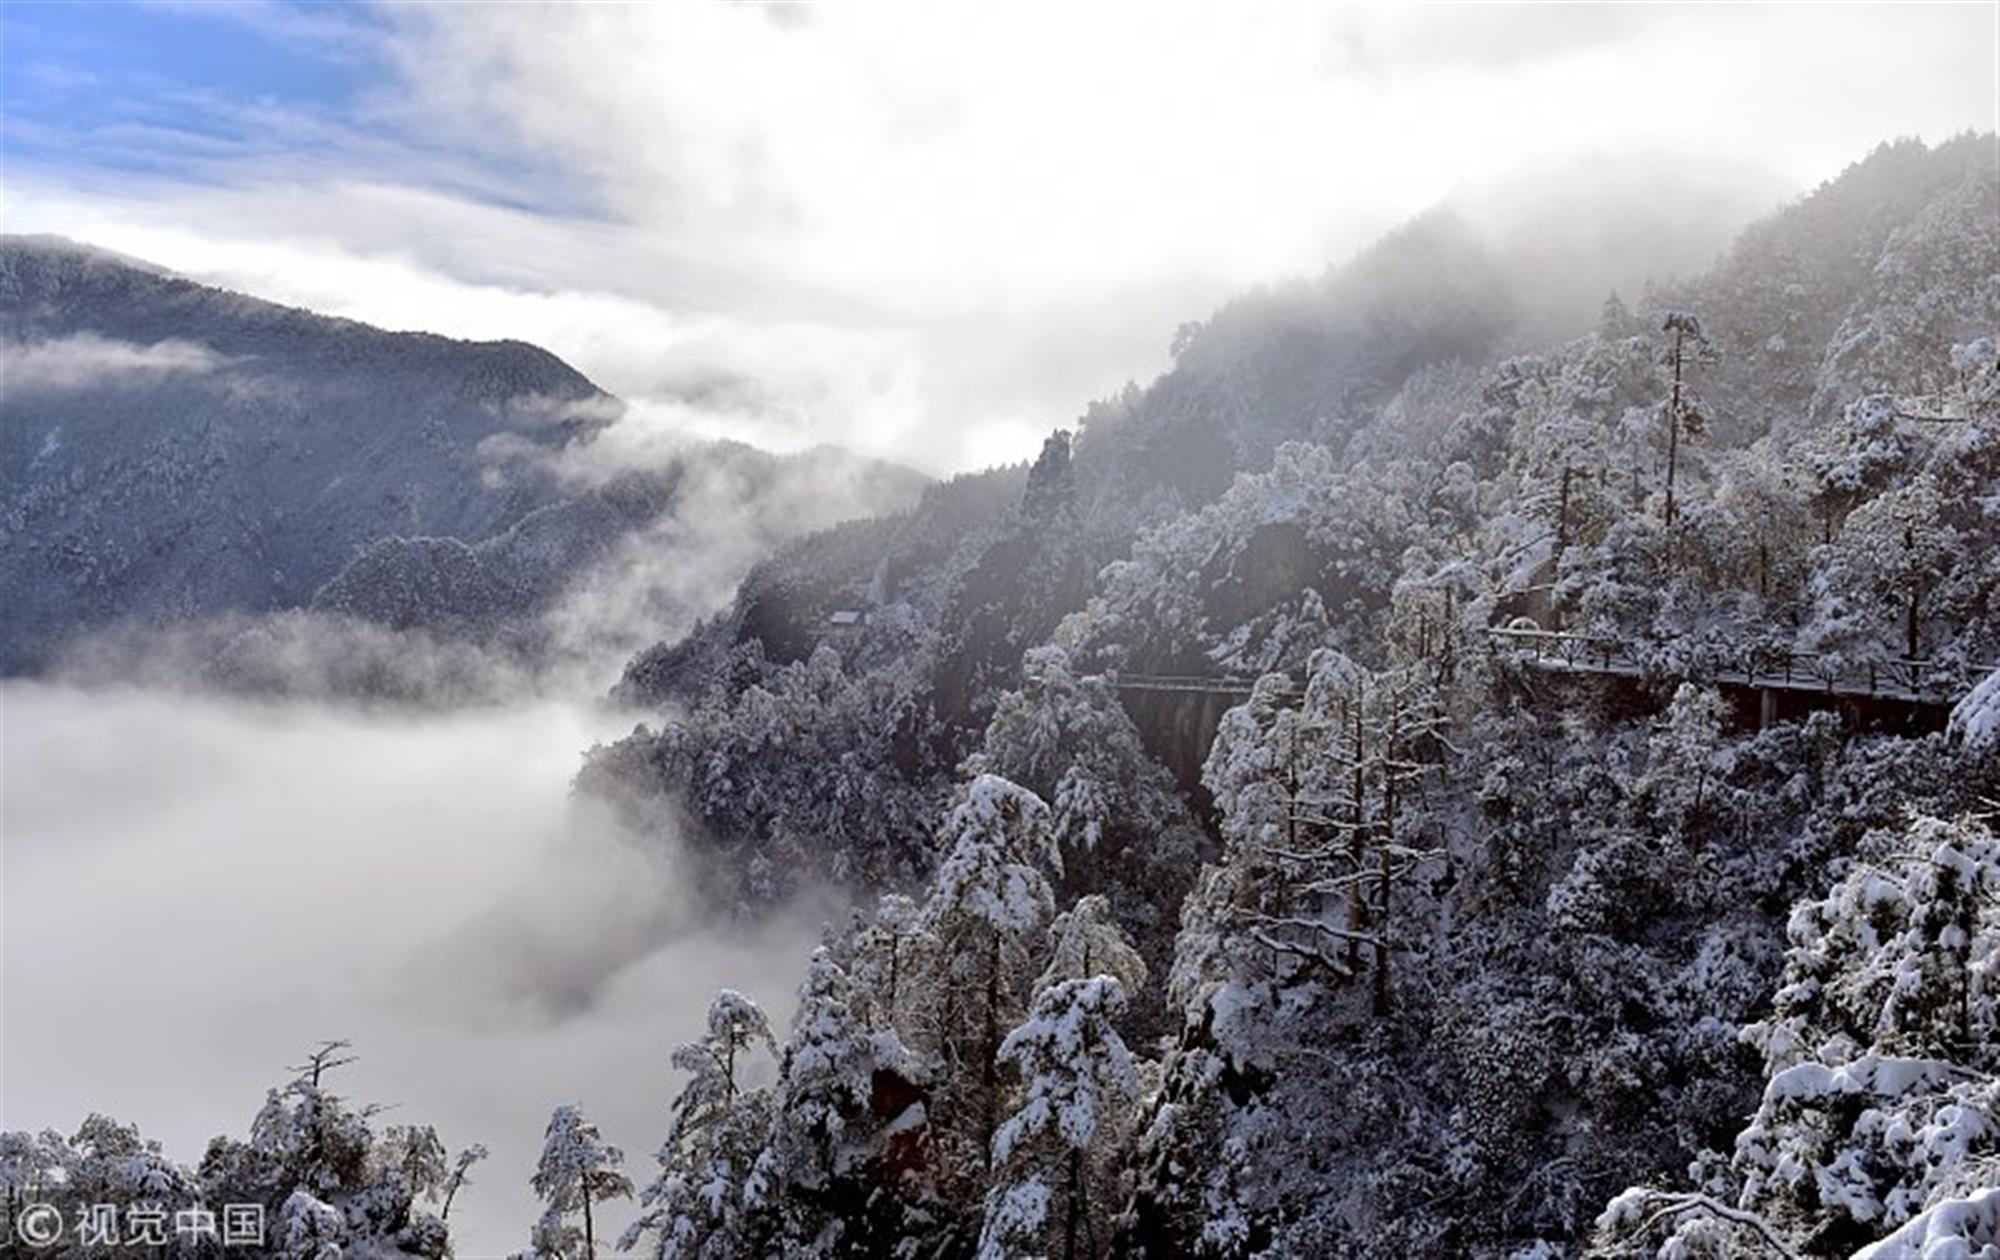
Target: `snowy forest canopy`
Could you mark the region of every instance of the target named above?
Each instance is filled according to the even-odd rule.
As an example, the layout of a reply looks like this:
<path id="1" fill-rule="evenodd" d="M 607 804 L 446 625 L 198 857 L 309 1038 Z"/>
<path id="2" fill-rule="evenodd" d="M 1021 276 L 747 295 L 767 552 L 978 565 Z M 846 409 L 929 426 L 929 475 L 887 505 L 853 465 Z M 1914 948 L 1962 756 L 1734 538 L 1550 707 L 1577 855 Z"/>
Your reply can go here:
<path id="1" fill-rule="evenodd" d="M 1992 135 L 1890 144 L 1748 230 L 1710 271 L 1607 300 L 1593 331 L 1558 345 L 1524 344 L 1521 281 L 1449 213 L 1424 216 L 1323 278 L 1250 294 L 1175 335 L 1171 371 L 1095 403 L 1033 462 L 932 485 L 910 509 L 808 535 L 757 567 L 727 612 L 631 661 L 618 695 L 657 716 L 588 755 L 577 785 L 644 834 L 694 822 L 712 896 L 746 916 L 822 883 L 865 899 L 806 959 L 790 1023 L 726 988 L 678 1049 L 657 1150 L 630 1162 L 576 1106 L 555 1105 L 535 1168 L 496 1170 L 419 1123 L 390 1125 L 336 1091 L 346 1046 L 320 1047 L 235 1136 L 186 1166 L 117 1120 L 0 1138 L 9 1231 L 29 1207 L 264 1205 L 272 1256 L 446 1256 L 451 1205 L 481 1177 L 528 1178 L 547 1211 L 520 1231 L 529 1257 L 943 1256 L 1966 1257 L 2000 1256 L 2000 312 L 2000 174 Z M 1554 667 L 1493 627 L 1618 654 L 1619 670 Z M 630 1228 L 606 1237 L 602 1207 L 630 1200 Z M 1792 687 L 1791 670 L 1869 686 Z"/>

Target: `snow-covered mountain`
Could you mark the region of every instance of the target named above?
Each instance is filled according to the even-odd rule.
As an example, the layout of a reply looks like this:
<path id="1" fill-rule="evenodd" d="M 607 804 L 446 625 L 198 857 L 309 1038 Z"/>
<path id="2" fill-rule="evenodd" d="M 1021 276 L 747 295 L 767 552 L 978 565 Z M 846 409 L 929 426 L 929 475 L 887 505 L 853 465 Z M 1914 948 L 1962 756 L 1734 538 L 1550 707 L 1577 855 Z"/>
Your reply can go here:
<path id="1" fill-rule="evenodd" d="M 60 634 L 123 617 L 147 618 L 302 606 L 368 542 L 393 533 L 483 539 L 555 498 L 554 482 L 525 463 L 504 471 L 482 456 L 482 443 L 501 433 L 549 449 L 588 429 L 611 399 L 551 354 L 521 342 L 469 343 L 431 335 L 388 332 L 211 288 L 99 251 L 49 238 L 10 238 L 0 245 L 0 326 L 7 380 L 0 410 L 0 599 L 8 607 L 0 667 L 12 673 L 34 665 Z"/>
<path id="2" fill-rule="evenodd" d="M 668 517 L 692 484 L 727 478 L 744 512 L 788 482 L 797 501 L 799 476 L 781 458 L 735 446 L 692 447 L 660 465 L 581 483 L 558 474 L 558 456 L 603 431 L 621 405 L 551 353 L 521 342 L 471 342 L 374 328 L 207 287 L 123 257 L 55 238 L 15 238 L 0 243 L 0 604 L 6 608 L 0 673 L 34 670 L 72 635 L 114 623 L 158 627 L 191 619 L 308 608 L 388 628 L 535 646 L 537 617 L 614 548 Z M 901 504 L 923 482 L 915 473 L 834 453 L 813 457 L 828 489 L 813 510 L 791 511 L 793 530 Z"/>
<path id="3" fill-rule="evenodd" d="M 1447 211 L 1424 216 L 1325 277 L 1250 294 L 1177 333 L 1169 372 L 1093 404 L 1033 462 L 932 484 L 901 509 L 794 538 L 748 572 L 729 608 L 634 655 L 619 692 L 653 718 L 588 755 L 577 786 L 649 837 L 697 824 L 689 881 L 747 913 L 825 884 L 875 898 L 802 959 L 797 1016 L 787 1031 L 729 986 L 671 1059 L 685 1074 L 627 1241 L 663 1255 L 1605 1258 L 1900 1260 L 1991 1256 L 2000 1244 L 2000 743 L 1991 720 L 2000 633 L 2000 185 L 1993 136 L 1889 144 L 1748 229 L 1708 269 L 1606 300 L 1595 327 L 1550 344 L 1512 261 Z M 456 1183 L 430 1130 L 373 1128 L 307 1070 L 271 1096 L 247 1142 L 219 1138 L 199 1170 L 179 1169 L 108 1120 L 62 1135 L 0 1134 L 1 1171 L 71 1168 L 84 1187 L 136 1166 L 176 1202 L 262 1201 L 305 1243 L 440 1258 L 449 1240 L 419 1197 Z M 608 533 L 656 509 L 622 482 L 589 502 L 548 503 L 480 539 L 378 541 L 321 591 L 321 604 L 393 625 L 439 625 L 496 599 L 493 572 L 539 573 L 550 538 Z M 622 1152 L 568 1104 L 547 1125 L 529 1255 L 576 1255 L 595 1201 L 634 1193 Z M 171 374 L 207 350 L 132 339 L 126 371 Z"/>

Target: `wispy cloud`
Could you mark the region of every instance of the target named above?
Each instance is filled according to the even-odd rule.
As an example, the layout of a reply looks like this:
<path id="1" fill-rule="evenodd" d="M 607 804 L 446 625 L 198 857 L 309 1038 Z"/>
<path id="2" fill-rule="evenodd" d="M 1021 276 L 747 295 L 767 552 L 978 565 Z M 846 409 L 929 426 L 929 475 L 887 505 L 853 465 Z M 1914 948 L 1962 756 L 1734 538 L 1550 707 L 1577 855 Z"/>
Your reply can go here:
<path id="1" fill-rule="evenodd" d="M 1045 6 L 388 6 L 348 12 L 261 5 L 191 11 L 180 21 L 247 32 L 298 58 L 316 20 L 352 21 L 333 63 L 346 80 L 311 92 L 243 92 L 228 79 L 92 89 L 135 95 L 101 143 L 128 167 L 157 145 L 186 171 L 93 169 L 90 144 L 60 145 L 72 109 L 11 108 L 9 126 L 55 132 L 10 170 L 10 222 L 82 236 L 257 292 L 396 326 L 539 340 L 617 392 L 704 431 L 792 448 L 830 439 L 941 469 L 1032 453 L 1036 434 L 1071 418 L 1086 400 L 1163 366 L 1168 332 L 1250 284 L 1318 271 L 1430 202 L 1522 169 L 1635 153 L 1724 182 L 1755 166 L 1757 191 L 1810 186 L 1885 137 L 1992 125 L 1994 10 L 1979 6 L 1327 6 L 1095 5 L 1055 18 Z M 26 55 L 55 80 L 101 72 L 90 59 Z M 1724 231 L 1751 202 L 1702 209 Z"/>
<path id="2" fill-rule="evenodd" d="M 154 383 L 165 377 L 210 374 L 227 365 L 228 359 L 207 346 L 187 340 L 168 339 L 146 345 L 111 339 L 88 333 L 46 340 L 0 342 L 0 380 L 9 394 L 22 395 L 87 388 L 140 386 Z"/>
<path id="3" fill-rule="evenodd" d="M 376 60 L 388 51 L 389 29 L 375 8 L 365 5 L 286 4 L 271 0 L 138 0 L 139 7 L 198 20 L 239 25 L 304 56 L 361 62 Z"/>

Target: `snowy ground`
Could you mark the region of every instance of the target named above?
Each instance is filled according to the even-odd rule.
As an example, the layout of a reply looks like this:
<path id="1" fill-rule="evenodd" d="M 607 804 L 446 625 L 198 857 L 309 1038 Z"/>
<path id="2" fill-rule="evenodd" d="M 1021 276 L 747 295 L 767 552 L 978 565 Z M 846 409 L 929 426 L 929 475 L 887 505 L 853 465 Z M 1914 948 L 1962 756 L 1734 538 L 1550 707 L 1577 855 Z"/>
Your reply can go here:
<path id="1" fill-rule="evenodd" d="M 630 728 L 630 718 L 560 704 L 393 719 L 305 705 L 247 705 L 147 692 L 99 693 L 12 683 L 0 690 L 0 798 L 4 798 L 4 1044 L 0 1129 L 73 1128 L 92 1109 L 135 1123 L 191 1164 L 215 1133 L 245 1134 L 263 1094 L 315 1039 L 351 1037 L 363 1059 L 343 1072 L 349 1097 L 395 1105 L 377 1123 L 433 1123 L 451 1148 L 481 1140 L 494 1151 L 452 1213 L 460 1257 L 490 1256 L 521 1247 L 534 1214 L 526 1184 L 546 1116 L 557 1102 L 580 1101 L 644 1182 L 675 1083 L 665 1063 L 672 1046 L 695 1033 L 706 1001 L 722 983 L 749 991 L 782 1020 L 822 915 L 799 913 L 744 937 L 707 926 L 679 899 L 669 845 L 636 846 L 568 799 L 568 782 L 587 744 Z"/>

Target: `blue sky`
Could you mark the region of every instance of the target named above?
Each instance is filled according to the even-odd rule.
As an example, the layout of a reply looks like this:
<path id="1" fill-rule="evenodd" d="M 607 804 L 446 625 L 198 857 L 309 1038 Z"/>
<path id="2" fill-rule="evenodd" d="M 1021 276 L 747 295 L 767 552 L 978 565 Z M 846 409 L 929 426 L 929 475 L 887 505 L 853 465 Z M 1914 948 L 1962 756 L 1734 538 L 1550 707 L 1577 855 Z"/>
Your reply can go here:
<path id="1" fill-rule="evenodd" d="M 481 145 L 473 137 L 431 135 L 422 112 L 409 108 L 397 8 L 363 3 L 313 4 L 265 0 L 87 0 L 11 0 L 0 12 L 0 136 L 11 175 L 140 188 L 147 179 L 227 187 L 274 177 L 308 178 L 361 171 L 487 203 L 559 214 L 587 214 L 574 189 L 532 151 Z"/>
<path id="2" fill-rule="evenodd" d="M 244 150 L 266 150 L 279 143 L 274 114 L 323 119 L 349 113 L 391 80 L 391 70 L 366 40 L 383 29 L 368 9 L 289 6 L 273 10 L 124 3 L 15 3 L 0 11 L 0 69 L 3 73 L 7 155 L 11 162 L 156 170 Z M 286 25 L 291 15 L 353 30 L 352 38 L 338 43 Z"/>
<path id="3" fill-rule="evenodd" d="M 730 4 L 15 3 L 0 7 L 5 229 L 77 236 L 230 287 L 380 324 L 543 343 L 673 431 L 795 448 L 830 439 L 941 471 L 1023 456 L 1092 399 L 1161 369 L 1171 330 L 1252 285 L 1317 273 L 1441 197 L 1644 165 L 1683 171 L 1721 195 L 1717 231 L 1827 178 L 1886 138 L 1995 127 L 1997 7 L 1991 3 L 1798 5 L 1337 5 L 1104 0 L 1089 5 L 853 3 L 807 8 Z"/>

